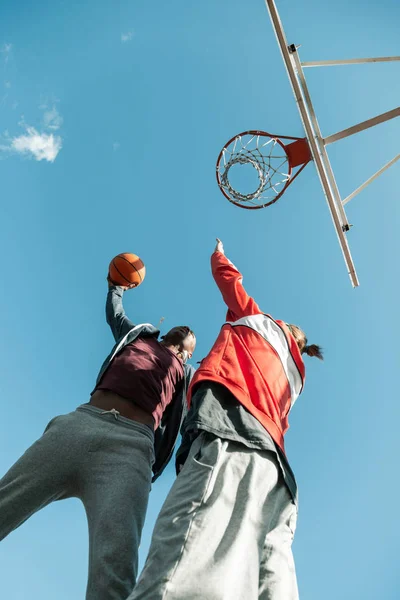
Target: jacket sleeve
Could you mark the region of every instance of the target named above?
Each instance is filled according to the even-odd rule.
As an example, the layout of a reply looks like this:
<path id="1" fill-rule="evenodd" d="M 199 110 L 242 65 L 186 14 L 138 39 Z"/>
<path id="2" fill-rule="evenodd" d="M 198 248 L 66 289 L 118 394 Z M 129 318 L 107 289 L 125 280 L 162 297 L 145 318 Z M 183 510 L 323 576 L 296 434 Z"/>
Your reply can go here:
<path id="1" fill-rule="evenodd" d="M 155 432 L 155 440 L 154 444 L 155 450 L 155 461 L 153 465 L 153 471 L 154 475 L 152 481 L 154 482 L 162 473 L 172 457 L 176 442 L 179 435 L 180 428 L 188 412 L 186 396 L 187 390 L 194 374 L 195 370 L 190 364 L 184 364 L 184 382 L 163 414 L 160 425 Z"/>
<path id="2" fill-rule="evenodd" d="M 241 274 L 223 253 L 219 252 L 213 252 L 211 259 L 211 266 L 214 279 L 228 308 L 227 321 L 233 320 L 254 314 L 259 314 L 262 312 L 255 301 L 247 293 L 243 286 L 242 282 L 243 278 Z"/>
<path id="3" fill-rule="evenodd" d="M 177 451 L 175 459 L 175 463 L 176 475 L 178 476 L 184 465 L 188 457 L 192 444 L 193 440 L 193 436 L 187 432 L 181 431 L 182 438 L 181 443 Z M 184 429 L 184 427 L 181 428 Z"/>
<path id="4" fill-rule="evenodd" d="M 110 327 L 116 341 L 120 340 L 128 331 L 134 327 L 134 325 L 126 315 L 123 306 L 122 299 L 124 291 L 122 287 L 116 286 L 109 287 L 106 303 L 106 320 Z"/>
<path id="5" fill-rule="evenodd" d="M 191 448 L 193 440 L 193 436 L 186 431 L 186 418 L 188 414 L 187 401 L 185 404 L 180 431 L 181 437 L 181 443 L 177 451 L 175 458 L 175 463 L 176 475 L 180 475 L 179 474 L 185 463 Z M 196 371 L 191 365 L 186 365 L 191 369 L 187 373 L 187 389 Z"/>

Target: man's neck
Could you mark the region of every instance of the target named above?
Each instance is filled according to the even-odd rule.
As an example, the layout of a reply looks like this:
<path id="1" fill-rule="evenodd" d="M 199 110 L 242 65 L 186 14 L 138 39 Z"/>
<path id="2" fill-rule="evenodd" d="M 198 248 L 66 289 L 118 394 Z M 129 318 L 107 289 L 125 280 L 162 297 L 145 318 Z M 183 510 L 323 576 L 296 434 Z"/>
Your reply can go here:
<path id="1" fill-rule="evenodd" d="M 179 347 L 174 345 L 168 344 L 167 344 L 163 341 L 159 342 L 165 347 L 175 354 L 176 355 L 180 352 Z"/>

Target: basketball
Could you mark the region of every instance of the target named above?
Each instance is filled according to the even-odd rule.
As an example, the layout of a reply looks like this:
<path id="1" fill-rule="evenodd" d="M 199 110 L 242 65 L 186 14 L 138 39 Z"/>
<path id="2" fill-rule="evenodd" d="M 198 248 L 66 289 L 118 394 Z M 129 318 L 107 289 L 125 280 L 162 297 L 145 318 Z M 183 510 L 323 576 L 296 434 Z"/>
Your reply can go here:
<path id="1" fill-rule="evenodd" d="M 144 263 L 137 255 L 130 253 L 122 253 L 113 258 L 109 266 L 109 279 L 114 285 L 125 286 L 139 286 L 142 282 L 144 280 L 146 271 Z"/>

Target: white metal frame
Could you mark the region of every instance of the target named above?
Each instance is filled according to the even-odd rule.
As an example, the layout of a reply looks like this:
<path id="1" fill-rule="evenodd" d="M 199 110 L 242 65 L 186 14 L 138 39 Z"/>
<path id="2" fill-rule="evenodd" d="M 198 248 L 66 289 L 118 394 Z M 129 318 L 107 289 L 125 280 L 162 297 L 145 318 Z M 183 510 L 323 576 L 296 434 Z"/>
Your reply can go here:
<path id="1" fill-rule="evenodd" d="M 400 153 L 342 201 L 329 159 L 326 148 L 327 145 L 334 142 L 396 117 L 400 115 L 400 107 L 324 138 L 320 129 L 305 78 L 303 68 L 312 67 L 346 65 L 378 62 L 399 61 L 400 56 L 329 61 L 301 62 L 295 45 L 288 45 L 283 27 L 274 0 L 265 0 L 296 101 L 309 145 L 333 221 L 352 285 L 356 287 L 359 283 L 354 264 L 348 244 L 346 234 L 351 229 L 343 206 L 348 202 L 400 158 Z"/>

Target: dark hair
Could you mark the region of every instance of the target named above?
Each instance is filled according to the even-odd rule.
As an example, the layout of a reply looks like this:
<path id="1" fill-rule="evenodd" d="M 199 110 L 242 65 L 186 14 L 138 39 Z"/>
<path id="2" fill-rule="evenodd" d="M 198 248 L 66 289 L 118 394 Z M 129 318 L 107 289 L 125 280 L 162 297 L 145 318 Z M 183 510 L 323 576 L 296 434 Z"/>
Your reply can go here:
<path id="1" fill-rule="evenodd" d="M 189 335 L 195 336 L 194 332 L 187 326 L 178 326 L 173 328 L 163 336 L 161 338 L 164 343 L 174 346 L 180 346 L 186 337 Z"/>
<path id="2" fill-rule="evenodd" d="M 304 332 L 299 326 L 292 324 L 286 324 L 296 341 L 302 354 L 304 353 L 311 357 L 317 357 L 318 359 L 323 360 L 323 355 L 322 348 L 318 345 L 315 344 L 309 345 L 308 344 L 307 338 Z"/>
<path id="3" fill-rule="evenodd" d="M 311 357 L 316 357 L 321 360 L 323 360 L 323 353 L 322 348 L 318 345 L 315 344 L 309 345 L 306 344 L 302 349 L 302 353 L 304 353 Z"/>

